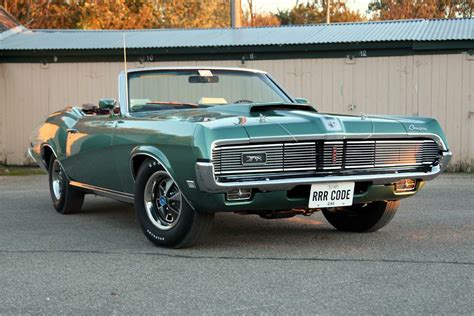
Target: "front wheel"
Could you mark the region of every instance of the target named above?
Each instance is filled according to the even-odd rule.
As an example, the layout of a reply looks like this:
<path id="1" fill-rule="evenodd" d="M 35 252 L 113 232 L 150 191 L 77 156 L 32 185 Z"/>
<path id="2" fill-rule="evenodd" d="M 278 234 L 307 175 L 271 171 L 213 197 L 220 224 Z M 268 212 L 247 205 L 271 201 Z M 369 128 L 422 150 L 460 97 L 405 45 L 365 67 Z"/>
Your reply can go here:
<path id="1" fill-rule="evenodd" d="M 358 204 L 347 207 L 344 207 L 332 209 L 323 209 L 323 214 L 329 223 L 337 229 L 341 231 L 358 232 L 373 232 L 380 229 L 389 223 L 394 216 L 399 206 L 400 201 L 378 201 L 365 204 Z"/>
<path id="2" fill-rule="evenodd" d="M 50 192 L 53 203 L 53 205 L 58 213 L 67 214 L 80 211 L 82 207 L 84 199 L 84 193 L 77 190 L 69 185 L 68 179 L 65 172 L 58 159 L 53 154 L 49 163 L 48 173 L 49 175 L 49 184 Z"/>
<path id="3" fill-rule="evenodd" d="M 160 165 L 154 160 L 148 159 L 142 165 L 138 173 L 135 185 L 135 207 L 141 227 L 145 235 L 150 241 L 159 246 L 177 248 L 190 247 L 204 237 L 209 229 L 214 215 L 213 213 L 196 212 L 188 203 L 177 185 L 168 173 L 162 169 Z"/>

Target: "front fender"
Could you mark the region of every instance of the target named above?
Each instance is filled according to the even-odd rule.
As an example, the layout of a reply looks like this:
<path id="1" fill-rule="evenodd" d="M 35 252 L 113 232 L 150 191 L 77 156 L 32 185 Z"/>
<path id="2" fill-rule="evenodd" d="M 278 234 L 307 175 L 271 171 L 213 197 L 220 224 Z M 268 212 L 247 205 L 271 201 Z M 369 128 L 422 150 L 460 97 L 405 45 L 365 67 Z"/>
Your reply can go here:
<path id="1" fill-rule="evenodd" d="M 133 167 L 133 158 L 139 155 L 144 155 L 156 160 L 170 175 L 175 180 L 176 176 L 171 164 L 165 154 L 161 150 L 156 147 L 147 145 L 142 146 L 138 146 L 133 149 L 130 154 L 130 167 L 134 180 L 136 177 L 136 173 Z"/>
<path id="2" fill-rule="evenodd" d="M 170 176 L 177 185 L 183 194 L 184 197 L 190 206 L 194 209 L 193 203 L 188 199 L 195 194 L 194 189 L 190 189 L 186 183 L 186 179 L 178 175 L 166 155 L 159 148 L 152 146 L 144 145 L 135 147 L 131 152 L 130 157 L 130 167 L 132 174 L 133 179 L 135 180 L 136 174 L 133 162 L 135 157 L 142 155 L 147 156 L 157 161 Z"/>
<path id="3" fill-rule="evenodd" d="M 49 164 L 49 160 L 46 153 L 47 150 L 50 150 L 55 157 L 61 161 L 63 157 L 57 154 L 63 152 L 59 150 L 58 149 L 59 145 L 55 144 L 58 143 L 54 141 L 54 139 L 49 140 L 49 141 L 42 144 L 41 143 L 41 147 L 40 154 L 42 159 L 43 159 L 46 164 Z"/>

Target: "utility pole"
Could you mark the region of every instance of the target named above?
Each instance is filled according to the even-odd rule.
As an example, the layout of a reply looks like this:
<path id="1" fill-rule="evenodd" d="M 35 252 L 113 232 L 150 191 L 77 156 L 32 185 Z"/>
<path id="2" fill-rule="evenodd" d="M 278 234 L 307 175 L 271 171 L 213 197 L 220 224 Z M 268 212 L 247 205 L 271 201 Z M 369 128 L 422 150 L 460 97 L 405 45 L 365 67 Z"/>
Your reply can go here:
<path id="1" fill-rule="evenodd" d="M 242 17 L 241 0 L 231 0 L 231 27 L 235 28 L 239 28 L 242 27 Z"/>
<path id="2" fill-rule="evenodd" d="M 331 3 L 330 1 L 332 0 L 326 0 L 327 4 L 326 20 L 326 23 L 329 24 L 330 24 L 330 9 Z"/>

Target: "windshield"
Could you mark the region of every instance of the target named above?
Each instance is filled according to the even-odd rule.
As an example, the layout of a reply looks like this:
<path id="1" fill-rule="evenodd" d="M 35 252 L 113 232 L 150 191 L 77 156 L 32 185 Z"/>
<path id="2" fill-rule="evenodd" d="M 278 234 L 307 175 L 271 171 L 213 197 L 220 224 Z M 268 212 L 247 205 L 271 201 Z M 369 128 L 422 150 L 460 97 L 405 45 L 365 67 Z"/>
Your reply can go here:
<path id="1" fill-rule="evenodd" d="M 227 104 L 243 103 L 292 102 L 265 74 L 234 70 L 204 70 L 162 71 L 150 71 L 138 72 L 129 74 L 129 102 L 130 112 L 136 112 L 153 111 L 165 109 L 186 108 L 216 106 L 223 106 Z"/>

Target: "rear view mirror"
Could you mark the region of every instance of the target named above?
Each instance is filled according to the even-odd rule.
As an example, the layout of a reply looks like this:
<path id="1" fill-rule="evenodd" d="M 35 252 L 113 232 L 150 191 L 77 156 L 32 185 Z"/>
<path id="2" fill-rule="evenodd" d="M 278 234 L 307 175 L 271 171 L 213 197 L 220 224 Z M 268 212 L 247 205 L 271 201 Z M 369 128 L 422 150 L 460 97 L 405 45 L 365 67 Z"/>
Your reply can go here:
<path id="1" fill-rule="evenodd" d="M 115 108 L 117 104 L 117 101 L 114 99 L 100 99 L 99 102 L 99 109 L 102 110 L 111 110 Z"/>
<path id="2" fill-rule="evenodd" d="M 309 101 L 307 99 L 303 98 L 296 98 L 294 99 L 296 103 L 301 104 L 309 104 Z"/>
<path id="3" fill-rule="evenodd" d="M 191 76 L 188 78 L 188 82 L 191 83 L 218 83 L 219 81 L 219 77 L 217 76 L 202 76 L 194 75 L 196 76 Z"/>

